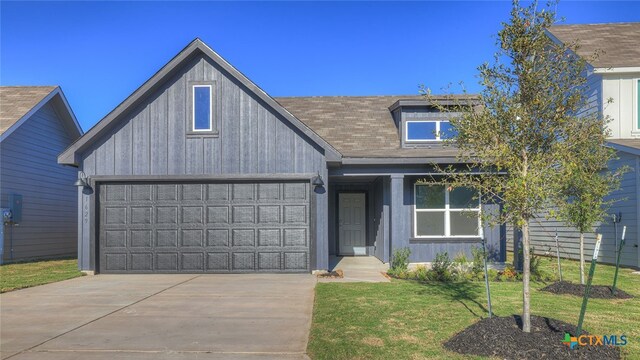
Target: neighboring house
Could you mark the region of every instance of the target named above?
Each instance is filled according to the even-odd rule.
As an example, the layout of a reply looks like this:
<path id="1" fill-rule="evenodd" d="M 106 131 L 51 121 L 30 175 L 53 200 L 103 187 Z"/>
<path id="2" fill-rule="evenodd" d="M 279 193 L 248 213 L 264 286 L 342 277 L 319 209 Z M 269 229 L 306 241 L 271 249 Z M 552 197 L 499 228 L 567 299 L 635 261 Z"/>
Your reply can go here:
<path id="1" fill-rule="evenodd" d="M 59 157 L 59 163 L 78 167 L 78 177 L 87 184 L 79 193 L 79 266 L 84 270 L 106 273 L 141 272 L 304 272 L 327 269 L 332 255 L 369 255 L 387 263 L 395 249 L 410 247 L 412 262 L 430 262 L 438 252 L 447 252 L 452 256 L 480 245 L 479 218 L 466 215 L 481 211 L 470 190 L 447 188 L 446 184 L 420 185 L 415 181 L 434 175 L 433 163 L 455 163 L 457 149 L 443 147 L 436 130 L 447 136 L 449 125 L 446 114 L 442 114 L 420 96 L 272 98 L 197 38 Z M 504 260 L 505 227 L 483 229 L 498 262 Z M 485 211 L 497 211 L 497 205 L 490 205 Z"/>
<path id="2" fill-rule="evenodd" d="M 611 133 L 609 145 L 617 151 L 618 159 L 611 162 L 608 167 L 613 170 L 626 165 L 631 169 L 621 178 L 621 189 L 612 193 L 608 199 L 618 199 L 608 212 L 612 215 L 607 221 L 597 227 L 596 231 L 603 234 L 599 260 L 606 263 L 616 263 L 616 249 L 624 226 L 626 226 L 626 240 L 621 255 L 621 264 L 633 267 L 640 267 L 640 249 L 638 245 L 638 232 L 640 225 L 640 23 L 566 25 L 550 27 L 549 34 L 553 40 L 566 43 L 579 42 L 578 55 L 589 59 L 596 51 L 600 52 L 598 59 L 590 61 L 588 72 L 588 87 L 587 94 L 590 106 L 586 111 L 595 111 L 612 120 L 608 125 Z M 561 255 L 570 258 L 579 258 L 579 234 L 575 229 L 557 221 L 541 218 L 531 224 L 530 231 L 532 244 L 536 253 L 556 252 L 554 237 L 557 228 L 559 238 Z M 585 241 L 586 257 L 591 258 L 595 241 L 595 234 L 588 234 Z M 616 226 L 613 222 L 613 215 L 621 215 L 616 237 Z M 511 232 L 507 246 L 512 247 Z"/>
<path id="3" fill-rule="evenodd" d="M 12 210 L 13 218 L 11 222 L 3 223 L 0 239 L 4 261 L 46 257 L 73 256 L 77 255 L 77 189 L 73 185 L 77 177 L 77 169 L 57 164 L 57 157 L 60 153 L 81 136 L 82 132 L 60 88 L 53 86 L 2 86 L 0 90 L 0 208 Z"/>

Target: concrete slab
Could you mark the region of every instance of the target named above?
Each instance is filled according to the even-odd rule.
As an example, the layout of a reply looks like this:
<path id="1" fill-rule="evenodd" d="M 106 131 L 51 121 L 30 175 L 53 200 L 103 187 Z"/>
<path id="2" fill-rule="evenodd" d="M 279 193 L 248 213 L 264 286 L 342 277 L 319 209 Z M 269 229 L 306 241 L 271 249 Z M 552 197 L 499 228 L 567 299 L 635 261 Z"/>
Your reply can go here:
<path id="1" fill-rule="evenodd" d="M 309 358 L 306 354 L 274 353 L 224 353 L 202 352 L 138 352 L 116 351 L 58 351 L 54 352 L 48 351 L 30 351 L 13 357 L 12 360 L 113 360 L 111 359 L 120 360 L 281 360 L 308 360 Z"/>
<path id="2" fill-rule="evenodd" d="M 355 256 L 333 257 L 330 257 L 330 270 L 334 271 L 340 269 L 344 272 L 344 278 L 325 278 L 319 277 L 318 282 L 389 282 L 390 280 L 381 274 L 388 270 L 389 266 L 373 256 Z"/>
<path id="3" fill-rule="evenodd" d="M 307 274 L 276 275 L 272 274 L 257 274 L 229 275 L 97 275 L 18 291 L 0 295 L 2 306 L 1 358 L 22 359 L 165 359 L 272 359 L 307 359 L 305 354 L 312 313 L 315 277 Z"/>

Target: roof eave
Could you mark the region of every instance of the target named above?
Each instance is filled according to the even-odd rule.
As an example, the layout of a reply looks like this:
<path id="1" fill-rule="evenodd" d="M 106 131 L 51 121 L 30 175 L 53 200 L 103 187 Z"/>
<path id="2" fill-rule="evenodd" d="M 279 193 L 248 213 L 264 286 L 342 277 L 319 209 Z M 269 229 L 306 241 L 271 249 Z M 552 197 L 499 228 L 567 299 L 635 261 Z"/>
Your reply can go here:
<path id="1" fill-rule="evenodd" d="M 459 105 L 476 105 L 480 104 L 479 99 L 473 97 L 463 98 L 452 96 L 453 97 L 431 100 L 427 100 L 426 98 L 422 100 L 401 100 L 403 99 L 397 101 L 389 107 L 389 111 L 393 111 L 401 107 L 423 107 L 434 106 L 435 103 L 442 106 Z"/>
<path id="2" fill-rule="evenodd" d="M 391 164 L 400 165 L 409 165 L 432 164 L 453 164 L 466 163 L 454 156 L 445 156 L 443 157 L 342 157 L 342 165 L 393 165 Z"/>
<path id="3" fill-rule="evenodd" d="M 640 66 L 634 66 L 630 67 L 597 67 L 593 69 L 593 72 L 597 74 L 621 74 L 640 73 Z"/>
<path id="4" fill-rule="evenodd" d="M 607 142 L 607 145 L 612 148 L 616 150 L 635 155 L 640 156 L 640 148 L 637 148 L 632 146 L 624 145 L 612 142 Z"/>

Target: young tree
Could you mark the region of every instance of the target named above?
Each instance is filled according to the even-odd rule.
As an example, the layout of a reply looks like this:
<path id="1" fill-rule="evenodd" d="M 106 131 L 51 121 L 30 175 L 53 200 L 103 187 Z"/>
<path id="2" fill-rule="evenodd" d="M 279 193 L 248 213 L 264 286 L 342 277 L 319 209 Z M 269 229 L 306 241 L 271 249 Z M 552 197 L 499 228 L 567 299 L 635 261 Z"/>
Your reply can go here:
<path id="1" fill-rule="evenodd" d="M 607 212 L 614 200 L 605 201 L 604 197 L 619 188 L 621 174 L 627 171 L 627 167 L 622 167 L 613 172 L 603 170 L 603 166 L 615 157 L 615 151 L 605 145 L 608 133 L 602 131 L 601 121 L 590 114 L 583 114 L 583 120 L 574 124 L 578 128 L 573 132 L 584 134 L 573 142 L 573 158 L 562 165 L 563 172 L 562 177 L 564 179 L 559 190 L 560 200 L 557 204 L 557 210 L 551 211 L 551 215 L 557 215 L 558 219 L 562 220 L 576 228 L 580 234 L 580 283 L 585 285 L 584 262 L 584 233 L 592 232 L 595 225 L 605 220 Z M 600 143 L 599 147 L 594 144 Z"/>
<path id="2" fill-rule="evenodd" d="M 482 202 L 499 200 L 503 204 L 502 210 L 494 219 L 484 219 L 493 223 L 510 223 L 522 231 L 523 253 L 523 298 L 522 331 L 531 332 L 530 311 L 530 249 L 529 224 L 532 219 L 560 198 L 559 192 L 573 166 L 579 167 L 580 157 L 573 152 L 578 146 L 586 151 L 599 151 L 603 144 L 604 120 L 593 117 L 588 120 L 578 115 L 587 104 L 584 92 L 586 84 L 585 72 L 587 60 L 575 56 L 576 44 L 556 44 L 545 32 L 555 22 L 554 3 L 539 10 L 537 2 L 525 7 L 514 1 L 509 20 L 498 33 L 499 50 L 492 65 L 487 63 L 479 67 L 479 76 L 482 88 L 477 105 L 470 106 L 469 102 L 449 106 L 446 110 L 459 113 L 450 120 L 457 133 L 455 144 L 459 149 L 459 162 L 468 164 L 465 169 L 451 167 L 443 170 L 453 186 L 471 187 L 482 192 Z M 582 124 L 593 131 L 587 134 L 583 132 Z M 602 168 L 606 163 L 599 163 L 592 166 Z"/>

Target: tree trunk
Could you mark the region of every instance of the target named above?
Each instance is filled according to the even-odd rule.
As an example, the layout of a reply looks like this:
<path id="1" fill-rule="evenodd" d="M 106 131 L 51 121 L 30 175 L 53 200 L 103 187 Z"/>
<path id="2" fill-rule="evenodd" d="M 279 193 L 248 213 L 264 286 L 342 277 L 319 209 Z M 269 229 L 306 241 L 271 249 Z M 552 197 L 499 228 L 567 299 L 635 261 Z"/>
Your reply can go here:
<path id="1" fill-rule="evenodd" d="M 529 227 L 529 223 L 527 219 L 522 227 L 523 262 L 523 303 L 522 326 L 522 330 L 527 333 L 531 333 L 530 308 L 530 250 Z"/>
<path id="2" fill-rule="evenodd" d="M 580 242 L 579 246 L 580 256 L 580 281 L 583 286 L 585 284 L 584 273 L 584 261 L 585 263 L 584 254 L 584 233 L 580 232 Z"/>

